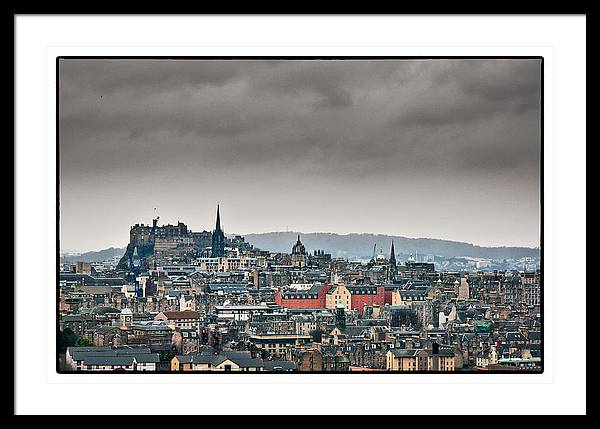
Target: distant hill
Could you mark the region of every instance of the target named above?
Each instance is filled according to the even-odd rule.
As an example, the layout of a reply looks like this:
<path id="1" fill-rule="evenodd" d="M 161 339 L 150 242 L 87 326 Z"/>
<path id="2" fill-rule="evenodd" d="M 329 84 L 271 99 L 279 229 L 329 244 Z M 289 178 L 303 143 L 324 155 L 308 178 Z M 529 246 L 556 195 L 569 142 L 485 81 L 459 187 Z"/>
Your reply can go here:
<path id="1" fill-rule="evenodd" d="M 354 258 L 360 259 L 372 257 L 375 243 L 378 250 L 382 248 L 385 255 L 389 254 L 392 239 L 397 254 L 406 254 L 433 255 L 447 257 L 465 257 L 499 259 L 516 259 L 524 257 L 539 257 L 539 249 L 524 247 L 484 247 L 462 242 L 424 238 L 414 238 L 377 234 L 351 234 L 343 235 L 331 233 L 269 232 L 271 233 L 249 234 L 244 235 L 246 241 L 261 249 L 277 252 L 290 252 L 297 238 L 297 234 L 301 234 L 301 239 L 307 251 L 321 249 L 335 257 Z"/>
<path id="2" fill-rule="evenodd" d="M 101 262 L 114 257 L 115 255 L 120 257 L 125 253 L 125 248 L 117 248 L 111 247 L 111 248 L 95 251 L 86 252 L 78 255 L 65 255 L 60 258 L 62 263 L 72 263 L 81 261 L 84 262 Z"/>
<path id="3" fill-rule="evenodd" d="M 248 234 L 244 235 L 246 241 L 258 248 L 275 252 L 285 252 L 289 253 L 299 233 L 307 251 L 324 250 L 336 257 L 341 257 L 351 259 L 367 259 L 373 256 L 373 246 L 377 244 L 377 249 L 383 249 L 384 255 L 389 256 L 391 241 L 394 240 L 396 255 L 408 255 L 416 252 L 420 255 L 433 255 L 447 258 L 460 257 L 495 259 L 517 259 L 525 257 L 539 258 L 540 254 L 539 249 L 524 247 L 489 247 L 477 246 L 469 243 L 445 240 L 424 238 L 407 238 L 407 237 L 365 233 L 344 235 L 331 233 L 269 232 L 271 233 Z M 79 255 L 66 255 L 61 257 L 61 262 L 72 263 L 79 261 L 92 262 L 101 262 L 116 256 L 121 257 L 125 252 L 125 248 L 111 248 L 83 253 Z"/>

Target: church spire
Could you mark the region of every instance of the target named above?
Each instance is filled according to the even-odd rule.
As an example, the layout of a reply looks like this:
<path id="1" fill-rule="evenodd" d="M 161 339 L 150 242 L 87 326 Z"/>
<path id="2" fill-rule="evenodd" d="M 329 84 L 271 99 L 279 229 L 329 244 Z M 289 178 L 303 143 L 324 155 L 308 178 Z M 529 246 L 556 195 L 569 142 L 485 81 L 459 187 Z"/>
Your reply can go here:
<path id="1" fill-rule="evenodd" d="M 211 257 L 220 257 L 225 255 L 225 238 L 224 233 L 221 227 L 220 216 L 220 207 L 218 203 L 217 209 L 217 213 L 216 220 L 215 229 L 212 234 Z"/>
<path id="2" fill-rule="evenodd" d="M 220 229 L 221 231 L 220 218 L 220 206 L 218 203 L 217 208 L 216 223 L 215 230 L 219 231 Z"/>
<path id="3" fill-rule="evenodd" d="M 397 265 L 395 255 L 395 250 L 393 240 L 392 241 L 389 260 L 388 275 L 388 281 L 392 282 L 393 284 L 395 281 L 395 277 L 397 273 Z"/>

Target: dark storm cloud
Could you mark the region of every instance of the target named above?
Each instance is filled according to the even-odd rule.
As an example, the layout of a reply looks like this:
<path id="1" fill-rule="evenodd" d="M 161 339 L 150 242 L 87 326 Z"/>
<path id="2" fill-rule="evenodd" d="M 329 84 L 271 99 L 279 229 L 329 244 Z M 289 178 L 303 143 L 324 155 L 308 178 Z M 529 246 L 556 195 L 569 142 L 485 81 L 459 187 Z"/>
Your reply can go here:
<path id="1" fill-rule="evenodd" d="M 421 126 L 426 127 L 468 123 L 503 116 L 515 117 L 534 109 L 540 111 L 540 61 L 487 60 L 489 61 L 452 61 L 446 67 L 436 70 L 432 80 L 434 84 L 423 90 L 418 98 L 406 111 L 393 120 L 398 126 Z"/>
<path id="2" fill-rule="evenodd" d="M 537 60 L 522 61 L 493 60 L 485 62 L 481 62 L 474 67 L 469 67 L 464 63 L 449 71 L 456 74 L 458 84 L 469 94 L 473 94 L 489 100 L 498 102 L 516 100 L 538 106 L 540 94 L 541 76 L 541 63 Z"/>
<path id="3" fill-rule="evenodd" d="M 298 94 L 304 91 L 315 94 L 318 98 L 315 107 L 345 108 L 352 105 L 352 95 L 347 83 L 342 77 L 345 71 L 342 62 L 333 63 L 327 68 L 320 67 L 317 63 L 305 61 L 294 63 L 292 67 L 283 67 L 275 69 L 267 78 L 263 75 L 261 79 L 255 80 L 256 89 L 260 91 L 274 91 L 284 94 Z"/>
<path id="4" fill-rule="evenodd" d="M 60 68 L 60 139 L 61 181 L 72 191 L 63 197 L 80 203 L 103 189 L 109 177 L 161 187 L 172 186 L 168 193 L 184 193 L 183 187 L 216 182 L 224 190 L 251 183 L 260 190 L 279 186 L 318 196 L 340 186 L 379 189 L 396 185 L 404 190 L 419 183 L 436 182 L 436 193 L 465 197 L 464 181 L 494 188 L 489 191 L 508 194 L 518 187 L 523 207 L 536 198 L 539 188 L 540 61 L 532 60 L 274 61 L 62 60 Z M 353 210 L 357 205 L 347 193 L 346 200 L 337 202 L 342 210 Z M 291 196 L 279 193 L 279 204 L 291 203 Z M 255 231 L 270 229 L 257 218 Z M 310 219 L 310 212 L 300 210 L 298 217 Z M 86 191 L 73 189 L 86 182 Z M 537 210 L 531 210 L 530 217 L 537 219 Z"/>
<path id="5" fill-rule="evenodd" d="M 147 60 L 141 59 L 136 61 L 118 60 L 61 60 L 61 81 L 65 86 L 66 91 L 71 90 L 76 92 L 84 88 L 88 91 L 96 91 L 109 94 L 122 90 L 150 89 L 162 91 L 175 87 L 205 85 L 221 85 L 236 78 L 239 70 L 219 61 L 205 61 L 201 64 L 189 61 L 179 61 L 175 60 L 163 61 Z"/>

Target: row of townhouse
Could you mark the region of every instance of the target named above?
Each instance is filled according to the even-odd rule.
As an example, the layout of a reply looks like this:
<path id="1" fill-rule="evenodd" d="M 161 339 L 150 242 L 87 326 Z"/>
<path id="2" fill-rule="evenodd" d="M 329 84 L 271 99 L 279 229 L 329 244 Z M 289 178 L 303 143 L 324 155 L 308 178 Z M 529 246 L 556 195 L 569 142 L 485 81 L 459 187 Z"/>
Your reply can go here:
<path id="1" fill-rule="evenodd" d="M 145 347 L 131 347 L 127 346 L 112 348 L 114 347 L 102 347 L 92 346 L 90 347 L 68 347 L 66 353 L 65 360 L 67 370 L 79 372 L 88 371 L 138 371 L 143 372 L 152 371 L 156 371 L 159 360 L 159 354 L 151 352 L 149 348 Z"/>
<path id="2" fill-rule="evenodd" d="M 214 372 L 251 372 L 274 371 L 293 371 L 297 370 L 297 366 L 294 362 L 288 361 L 269 361 L 258 358 L 253 358 L 249 351 L 236 352 L 232 351 L 216 353 L 209 351 L 196 352 L 188 355 L 176 355 L 171 361 L 171 371 L 178 372 L 192 372 L 196 371 L 203 372 L 209 371 Z"/>

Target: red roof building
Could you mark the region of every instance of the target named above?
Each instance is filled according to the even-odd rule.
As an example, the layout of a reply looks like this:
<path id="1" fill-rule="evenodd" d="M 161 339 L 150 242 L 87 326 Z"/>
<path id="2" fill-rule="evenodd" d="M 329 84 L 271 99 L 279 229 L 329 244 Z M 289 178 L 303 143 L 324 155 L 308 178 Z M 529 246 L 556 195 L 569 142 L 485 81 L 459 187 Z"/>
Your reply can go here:
<path id="1" fill-rule="evenodd" d="M 313 285 L 309 290 L 287 290 L 283 292 L 279 288 L 276 293 L 275 298 L 275 304 L 289 308 L 326 308 L 326 293 L 331 287 L 331 285 Z"/>

